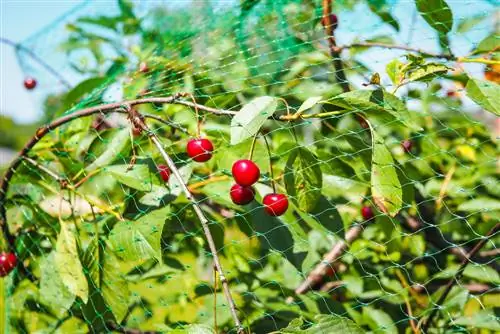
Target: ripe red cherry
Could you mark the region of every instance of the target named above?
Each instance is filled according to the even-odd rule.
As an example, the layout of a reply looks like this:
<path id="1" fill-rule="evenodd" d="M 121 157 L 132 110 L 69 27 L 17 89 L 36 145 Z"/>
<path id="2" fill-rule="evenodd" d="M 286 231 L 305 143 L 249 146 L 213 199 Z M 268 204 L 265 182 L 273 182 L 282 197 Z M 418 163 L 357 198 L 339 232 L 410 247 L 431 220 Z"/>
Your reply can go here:
<path id="1" fill-rule="evenodd" d="M 238 184 L 235 184 L 231 187 L 230 192 L 230 196 L 233 202 L 234 203 L 240 205 L 245 205 L 249 203 L 254 199 L 255 193 L 254 189 L 250 186 L 251 187 L 242 186 Z"/>
<path id="2" fill-rule="evenodd" d="M 232 174 L 234 178 L 236 183 L 242 186 L 250 186 L 257 182 L 260 176 L 260 171 L 257 165 L 253 161 L 249 160 L 238 160 L 233 164 L 232 169 Z"/>
<path id="3" fill-rule="evenodd" d="M 289 203 L 288 202 L 287 196 L 283 194 L 272 193 L 266 195 L 263 200 L 264 208 L 267 214 L 274 216 L 280 216 L 285 213 L 288 208 Z"/>
<path id="4" fill-rule="evenodd" d="M 164 182 L 168 182 L 170 175 L 170 171 L 167 165 L 158 165 L 158 170 L 161 177 Z"/>
<path id="5" fill-rule="evenodd" d="M 17 258 L 15 254 L 10 252 L 8 253 L 2 252 L 0 255 L 0 277 L 4 277 L 8 275 L 15 267 L 17 263 Z"/>
<path id="6" fill-rule="evenodd" d="M 330 25 L 331 25 L 333 30 L 335 30 L 338 26 L 338 17 L 334 14 L 330 14 Z M 324 27 L 326 24 L 324 16 L 321 21 Z"/>
<path id="7" fill-rule="evenodd" d="M 412 141 L 408 139 L 401 141 L 401 145 L 404 151 L 404 152 L 409 153 L 411 152 L 413 145 Z"/>
<path id="8" fill-rule="evenodd" d="M 368 220 L 372 219 L 374 217 L 374 213 L 371 207 L 369 206 L 363 206 L 361 209 L 361 214 L 363 218 L 363 219 Z"/>
<path id="9" fill-rule="evenodd" d="M 212 157 L 212 153 L 214 149 L 212 142 L 208 139 L 204 138 L 197 139 L 192 139 L 188 142 L 187 147 L 187 155 L 197 162 L 204 162 L 208 161 Z"/>
<path id="10" fill-rule="evenodd" d="M 26 89 L 31 90 L 35 88 L 37 84 L 37 82 L 34 78 L 30 77 L 26 77 L 24 81 L 24 85 Z"/>

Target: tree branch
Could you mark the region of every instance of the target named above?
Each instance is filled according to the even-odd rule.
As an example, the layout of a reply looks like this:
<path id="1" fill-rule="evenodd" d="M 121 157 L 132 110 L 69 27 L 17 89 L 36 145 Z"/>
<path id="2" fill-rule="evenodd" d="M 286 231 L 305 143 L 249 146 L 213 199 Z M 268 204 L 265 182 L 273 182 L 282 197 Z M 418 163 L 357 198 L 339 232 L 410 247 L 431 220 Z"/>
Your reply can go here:
<path id="1" fill-rule="evenodd" d="M 435 305 L 436 305 L 427 319 L 422 326 L 422 332 L 425 333 L 431 324 L 434 317 L 440 308 L 442 304 L 446 299 L 453 286 L 462 276 L 465 269 L 470 262 L 470 260 L 490 239 L 494 235 L 500 230 L 500 223 L 497 223 L 487 234 L 487 235 L 480 240 L 475 246 L 467 255 L 462 262 L 456 274 L 449 281 L 445 288 L 443 293 L 438 300 Z"/>
<path id="2" fill-rule="evenodd" d="M 196 200 L 188 188 L 174 162 L 165 150 L 155 133 L 151 131 L 143 121 L 141 115 L 136 111 L 129 107 L 128 108 L 131 120 L 135 126 L 147 132 L 147 133 L 151 140 L 158 150 L 170 169 L 177 179 L 187 199 L 190 201 L 195 212 L 198 217 L 201 224 L 213 257 L 214 264 L 219 275 L 219 279 L 223 287 L 224 293 L 227 301 L 234 321 L 237 328 L 237 333 L 243 333 L 243 328 L 237 314 L 235 303 L 230 290 L 228 282 L 218 256 L 217 251 L 209 226 L 209 222 Z"/>
<path id="3" fill-rule="evenodd" d="M 344 92 L 350 91 L 350 87 L 345 74 L 340 54 L 341 49 L 337 48 L 334 32 L 333 26 L 331 21 L 332 5 L 332 0 L 323 0 L 322 4 L 323 8 L 323 20 L 325 32 L 326 33 L 331 57 L 332 57 L 335 70 L 335 76 L 336 80 L 341 86 Z"/>
<path id="4" fill-rule="evenodd" d="M 296 288 L 295 293 L 298 294 L 303 294 L 315 286 L 322 281 L 328 270 L 332 270 L 332 266 L 349 246 L 350 242 L 351 243 L 359 237 L 363 229 L 363 225 L 357 225 L 350 228 L 347 232 L 345 236 L 345 240 L 341 240 L 335 244 L 333 246 L 330 251 L 326 254 L 321 262 L 312 270 L 304 281 Z"/>

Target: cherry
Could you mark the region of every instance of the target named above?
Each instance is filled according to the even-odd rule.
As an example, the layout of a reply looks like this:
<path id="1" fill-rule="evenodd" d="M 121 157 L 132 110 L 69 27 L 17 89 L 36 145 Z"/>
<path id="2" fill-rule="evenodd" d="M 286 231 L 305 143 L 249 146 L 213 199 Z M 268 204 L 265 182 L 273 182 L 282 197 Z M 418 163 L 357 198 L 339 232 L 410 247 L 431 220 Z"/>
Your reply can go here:
<path id="1" fill-rule="evenodd" d="M 147 73 L 149 71 L 148 64 L 145 62 L 141 62 L 139 65 L 139 72 L 143 73 Z"/>
<path id="2" fill-rule="evenodd" d="M 285 213 L 288 208 L 289 203 L 286 195 L 282 194 L 275 193 L 271 193 L 266 195 L 263 200 L 264 208 L 267 214 L 274 216 L 280 216 Z"/>
<path id="3" fill-rule="evenodd" d="M 26 77 L 24 81 L 24 85 L 26 89 L 31 90 L 35 88 L 37 84 L 37 82 L 34 78 L 30 77 Z"/>
<path id="4" fill-rule="evenodd" d="M 232 174 L 237 184 L 244 186 L 250 186 L 257 182 L 260 176 L 260 171 L 257 165 L 253 161 L 249 160 L 238 160 L 233 164 L 232 169 Z"/>
<path id="5" fill-rule="evenodd" d="M 170 171 L 167 165 L 158 165 L 158 170 L 161 177 L 164 182 L 168 182 L 170 175 Z"/>
<path id="6" fill-rule="evenodd" d="M 142 132 L 142 129 L 139 128 L 135 126 L 133 126 L 132 129 L 133 136 L 136 137 L 140 136 Z"/>
<path id="7" fill-rule="evenodd" d="M 412 149 L 413 145 L 413 142 L 411 140 L 407 139 L 401 142 L 401 146 L 406 153 L 410 153 Z"/>
<path id="8" fill-rule="evenodd" d="M 10 252 L 8 253 L 2 252 L 0 255 L 0 277 L 4 277 L 8 275 L 15 267 L 17 263 L 17 258 L 15 254 Z"/>
<path id="9" fill-rule="evenodd" d="M 204 162 L 208 161 L 212 157 L 212 153 L 214 149 L 212 142 L 208 139 L 204 138 L 200 138 L 196 139 L 192 139 L 188 142 L 187 147 L 187 155 L 197 162 Z"/>
<path id="10" fill-rule="evenodd" d="M 254 189 L 250 186 L 249 187 L 245 186 L 242 186 L 238 184 L 235 184 L 231 187 L 230 192 L 230 196 L 233 202 L 234 203 L 240 205 L 245 205 L 249 203 L 254 199 L 255 193 Z"/>
<path id="11" fill-rule="evenodd" d="M 361 209 L 361 214 L 363 218 L 363 219 L 368 220 L 372 219 L 374 217 L 374 213 L 371 207 L 369 206 L 363 206 Z"/>
<path id="12" fill-rule="evenodd" d="M 330 14 L 330 25 L 331 25 L 333 30 L 335 30 L 338 26 L 338 17 L 334 14 Z M 325 18 L 323 17 L 321 21 L 324 27 L 326 25 Z"/>
<path id="13" fill-rule="evenodd" d="M 369 128 L 369 124 L 367 122 L 363 117 L 359 116 L 357 116 L 358 121 L 360 125 L 363 129 L 367 129 Z"/>

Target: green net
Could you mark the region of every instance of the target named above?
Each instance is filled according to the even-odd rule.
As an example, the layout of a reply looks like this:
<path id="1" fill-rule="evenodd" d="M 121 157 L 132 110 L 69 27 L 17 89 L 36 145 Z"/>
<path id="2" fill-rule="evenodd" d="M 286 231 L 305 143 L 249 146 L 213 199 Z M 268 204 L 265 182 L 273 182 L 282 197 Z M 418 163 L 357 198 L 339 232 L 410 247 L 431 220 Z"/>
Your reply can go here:
<path id="1" fill-rule="evenodd" d="M 9 333 L 302 333 L 482 333 L 499 331 L 498 225 L 500 209 L 498 173 L 498 12 L 494 1 L 333 1 L 333 15 L 324 20 L 330 1 L 257 0 L 235 1 L 189 1 L 85 2 L 24 42 L 17 50 L 24 73 L 37 79 L 36 96 L 43 112 L 43 123 L 18 159 L 5 169 L 0 196 L 5 252 L 15 253 L 17 265 L 3 280 L 3 330 Z M 260 171 L 260 176 L 234 163 L 242 159 L 252 160 Z M 195 138 L 209 138 L 213 148 L 192 142 Z M 0 258 L 0 273 L 7 273 L 8 262 Z"/>

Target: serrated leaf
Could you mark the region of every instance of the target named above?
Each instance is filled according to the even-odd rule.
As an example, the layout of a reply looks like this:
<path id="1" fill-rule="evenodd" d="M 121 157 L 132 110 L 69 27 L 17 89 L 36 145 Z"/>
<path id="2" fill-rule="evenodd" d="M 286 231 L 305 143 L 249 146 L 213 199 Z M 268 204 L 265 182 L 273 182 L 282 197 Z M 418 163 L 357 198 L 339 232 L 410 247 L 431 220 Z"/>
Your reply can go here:
<path id="1" fill-rule="evenodd" d="M 89 172 L 107 165 L 114 161 L 117 157 L 122 156 L 126 148 L 129 147 L 130 143 L 129 139 L 130 135 L 130 131 L 127 127 L 119 131 L 114 135 L 109 143 L 106 143 L 106 150 L 93 162 L 84 169 Z"/>
<path id="2" fill-rule="evenodd" d="M 464 211 L 473 213 L 500 210 L 500 201 L 493 198 L 485 197 L 478 198 L 461 203 L 457 208 L 458 211 Z"/>
<path id="3" fill-rule="evenodd" d="M 161 250 L 160 241 L 163 228 L 166 220 L 170 218 L 171 210 L 167 205 L 166 207 L 152 211 L 142 216 L 135 221 L 120 221 L 115 225 L 109 235 L 109 239 L 111 246 L 119 257 L 123 259 L 132 261 L 137 260 L 145 260 L 151 258 L 157 258 L 161 263 Z"/>
<path id="4" fill-rule="evenodd" d="M 389 150 L 385 145 L 384 140 L 373 128 L 371 124 L 370 125 L 373 146 L 372 153 L 371 184 L 371 190 L 373 199 L 375 203 L 381 211 L 395 217 L 401 208 L 403 203 L 403 198 L 402 187 L 398 177 L 393 158 Z"/>
<path id="5" fill-rule="evenodd" d="M 390 316 L 385 312 L 379 309 L 376 309 L 370 306 L 364 306 L 363 309 L 363 314 L 369 326 L 373 331 L 375 333 L 379 333 L 398 334 L 398 330 Z"/>
<path id="6" fill-rule="evenodd" d="M 142 204 L 150 206 L 159 206 L 163 203 L 164 204 L 168 203 L 171 199 L 165 199 L 166 196 L 170 194 L 169 190 L 166 187 L 162 186 L 152 185 L 152 190 L 148 192 L 138 200 Z"/>
<path id="7" fill-rule="evenodd" d="M 100 289 L 104 300 L 111 310 L 118 323 L 122 321 L 128 311 L 130 291 L 129 291 L 128 282 L 125 277 L 125 276 L 121 271 L 121 266 L 114 252 L 107 247 L 104 252 L 103 258 L 102 271 L 101 275 L 102 277 Z"/>
<path id="8" fill-rule="evenodd" d="M 500 331 L 500 323 L 498 320 L 498 316 L 493 309 L 483 309 L 471 315 L 465 315 L 458 318 L 452 321 L 453 325 L 463 326 L 467 326 L 476 329 L 488 329 L 492 331 Z"/>
<path id="9" fill-rule="evenodd" d="M 316 156 L 310 151 L 303 147 L 297 147 L 289 156 L 285 169 L 285 183 L 287 192 L 290 196 L 297 204 L 300 210 L 308 212 L 314 209 L 321 195 L 322 183 L 322 172 Z"/>
<path id="10" fill-rule="evenodd" d="M 471 99 L 486 110 L 493 113 L 498 116 L 500 116 L 500 85 L 492 82 L 483 80 L 475 79 L 470 79 L 467 84 L 466 88 L 467 94 Z"/>
<path id="11" fill-rule="evenodd" d="M 445 74 L 448 72 L 449 68 L 445 65 L 437 63 L 428 63 L 426 64 L 422 64 L 408 72 L 407 77 L 408 82 L 421 81 L 425 82 Z"/>
<path id="12" fill-rule="evenodd" d="M 431 27 L 437 31 L 442 34 L 446 34 L 452 29 L 453 23 L 453 16 L 452 12 L 445 0 L 416 0 L 415 3 L 420 14 L 424 19 Z"/>
<path id="13" fill-rule="evenodd" d="M 317 315 L 313 325 L 307 328 L 302 328 L 303 322 L 300 318 L 292 320 L 287 327 L 281 330 L 280 333 L 286 334 L 299 333 L 309 334 L 324 333 L 363 334 L 366 332 L 364 330 L 351 320 L 347 318 L 335 315 Z"/>
<path id="14" fill-rule="evenodd" d="M 136 189 L 142 191 L 148 191 L 152 190 L 152 180 L 151 173 L 148 166 L 143 164 L 136 164 L 132 166 L 128 165 L 115 165 L 106 167 L 103 172 L 108 173 L 119 182 L 131 188 Z"/>
<path id="15" fill-rule="evenodd" d="M 490 52 L 494 50 L 496 50 L 500 48 L 500 39 L 497 33 L 492 33 L 494 34 L 489 35 L 479 42 L 475 49 L 474 48 L 473 54 L 489 53 Z"/>
<path id="16" fill-rule="evenodd" d="M 68 109 L 86 95 L 91 93 L 91 92 L 105 83 L 108 79 L 105 77 L 94 77 L 85 80 L 81 82 L 67 93 L 65 95 L 63 101 L 63 105 L 62 110 L 66 111 Z"/>
<path id="17" fill-rule="evenodd" d="M 359 112 L 363 112 L 370 116 L 395 118 L 399 121 L 415 131 L 422 130 L 416 121 L 414 121 L 414 117 L 407 109 L 404 103 L 397 97 L 381 89 L 374 90 L 359 90 L 345 93 L 338 95 L 327 102 L 350 111 Z"/>
<path id="18" fill-rule="evenodd" d="M 296 112 L 300 114 L 316 105 L 317 104 L 322 100 L 322 96 L 313 96 L 315 97 L 310 97 L 302 103 L 302 104 Z"/>
<path id="19" fill-rule="evenodd" d="M 277 102 L 276 98 L 268 96 L 263 96 L 254 99 L 245 105 L 243 107 L 233 118 L 231 122 L 231 145 L 235 145 L 240 143 L 247 139 L 252 137 L 259 131 L 261 127 L 268 118 L 273 115 L 277 107 Z"/>
<path id="20" fill-rule="evenodd" d="M 55 252 L 51 252 L 40 264 L 41 271 L 40 290 L 39 288 L 40 294 L 41 302 L 49 305 L 56 314 L 62 315 L 70 308 L 74 301 L 76 296 L 74 293 L 67 288 L 57 270 L 53 270 L 56 268 L 55 257 Z"/>
<path id="21" fill-rule="evenodd" d="M 55 267 L 64 285 L 65 285 L 69 292 L 79 297 L 86 303 L 88 299 L 88 284 L 83 272 L 83 268 L 78 255 L 77 244 L 74 233 L 69 229 L 69 225 L 65 222 L 61 222 L 61 227 L 57 241 L 54 256 Z"/>

